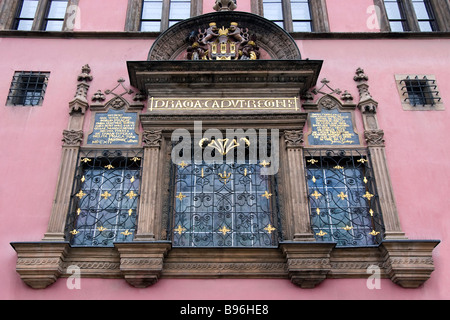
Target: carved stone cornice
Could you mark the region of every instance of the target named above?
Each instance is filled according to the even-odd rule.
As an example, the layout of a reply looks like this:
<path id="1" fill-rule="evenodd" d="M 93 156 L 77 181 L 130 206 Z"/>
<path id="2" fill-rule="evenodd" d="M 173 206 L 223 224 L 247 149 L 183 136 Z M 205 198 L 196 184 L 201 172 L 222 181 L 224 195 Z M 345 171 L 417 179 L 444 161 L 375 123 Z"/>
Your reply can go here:
<path id="1" fill-rule="evenodd" d="M 146 93 L 150 97 L 190 97 L 197 96 L 206 97 L 210 96 L 239 97 L 295 97 L 315 85 L 322 66 L 322 60 L 240 60 L 230 61 L 178 60 L 174 61 L 127 61 L 131 85 Z"/>
<path id="2" fill-rule="evenodd" d="M 181 128 L 189 130 L 194 130 L 194 121 L 202 121 L 202 127 L 205 129 L 211 128 L 224 129 L 234 128 L 245 129 L 250 128 L 257 129 L 262 128 L 296 130 L 302 130 L 306 122 L 307 114 L 302 112 L 280 113 L 240 113 L 233 111 L 226 113 L 205 113 L 195 113 L 167 114 L 163 113 L 159 114 L 150 112 L 138 115 L 144 131 L 159 130 L 163 130 L 163 132 L 171 132 L 177 128 Z"/>

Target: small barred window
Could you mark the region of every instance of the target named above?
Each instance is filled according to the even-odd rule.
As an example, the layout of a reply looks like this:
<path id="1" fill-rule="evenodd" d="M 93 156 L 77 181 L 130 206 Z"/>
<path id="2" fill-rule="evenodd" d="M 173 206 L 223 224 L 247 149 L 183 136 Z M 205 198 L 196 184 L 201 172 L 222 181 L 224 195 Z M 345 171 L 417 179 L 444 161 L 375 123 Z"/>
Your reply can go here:
<path id="1" fill-rule="evenodd" d="M 431 75 L 396 75 L 396 80 L 402 104 L 404 110 L 443 110 L 442 100 L 438 88 L 436 78 Z"/>
<path id="2" fill-rule="evenodd" d="M 49 73 L 45 72 L 22 71 L 20 72 L 16 72 L 11 83 L 11 87 L 9 92 L 7 101 L 7 105 L 33 106 L 42 105 L 48 81 Z"/>

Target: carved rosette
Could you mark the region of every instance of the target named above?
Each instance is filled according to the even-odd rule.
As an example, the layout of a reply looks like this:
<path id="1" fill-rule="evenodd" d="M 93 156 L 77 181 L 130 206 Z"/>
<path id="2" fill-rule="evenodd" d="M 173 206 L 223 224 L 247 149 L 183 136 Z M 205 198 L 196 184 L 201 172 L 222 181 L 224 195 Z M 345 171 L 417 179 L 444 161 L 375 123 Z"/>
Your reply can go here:
<path id="1" fill-rule="evenodd" d="M 63 137 L 62 141 L 64 146 L 80 146 L 83 140 L 83 134 L 84 136 L 83 130 L 64 130 L 63 133 Z"/>
<path id="2" fill-rule="evenodd" d="M 163 136 L 162 135 L 162 130 L 145 130 L 142 135 L 142 138 L 143 146 L 148 147 L 160 147 Z"/>
<path id="3" fill-rule="evenodd" d="M 302 147 L 303 145 L 303 132 L 300 130 L 288 130 L 284 131 L 284 137 L 286 145 L 289 148 L 295 148 Z"/>

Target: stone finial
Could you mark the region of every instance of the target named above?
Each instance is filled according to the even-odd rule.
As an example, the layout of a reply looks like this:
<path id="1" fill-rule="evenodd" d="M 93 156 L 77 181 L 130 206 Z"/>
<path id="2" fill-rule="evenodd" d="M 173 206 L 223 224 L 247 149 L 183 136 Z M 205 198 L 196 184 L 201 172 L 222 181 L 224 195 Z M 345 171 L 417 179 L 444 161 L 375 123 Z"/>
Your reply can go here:
<path id="1" fill-rule="evenodd" d="M 91 69 L 89 65 L 87 64 L 82 67 L 82 73 L 78 75 L 77 81 L 92 81 L 93 78 L 91 74 L 90 76 Z"/>
<path id="2" fill-rule="evenodd" d="M 354 77 L 354 81 L 368 81 L 368 76 L 365 74 L 363 69 L 362 68 L 358 68 L 356 71 L 356 75 Z"/>
<path id="3" fill-rule="evenodd" d="M 216 0 L 216 2 L 214 6 L 213 7 L 214 10 L 219 11 L 232 11 L 236 9 L 237 7 L 237 6 L 234 0 Z"/>

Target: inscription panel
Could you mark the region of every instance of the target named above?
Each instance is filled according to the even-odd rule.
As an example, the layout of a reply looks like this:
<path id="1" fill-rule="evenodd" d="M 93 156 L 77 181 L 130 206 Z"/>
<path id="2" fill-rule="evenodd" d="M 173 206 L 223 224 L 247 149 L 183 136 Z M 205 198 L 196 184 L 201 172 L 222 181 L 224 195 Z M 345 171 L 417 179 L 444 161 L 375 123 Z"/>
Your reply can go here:
<path id="1" fill-rule="evenodd" d="M 92 145 L 135 145 L 139 144 L 139 136 L 136 132 L 137 113 L 133 112 L 125 112 L 122 110 L 110 110 L 105 113 L 98 113 L 95 115 L 93 129 L 87 140 L 87 144 Z"/>
<path id="2" fill-rule="evenodd" d="M 359 145 L 359 136 L 355 133 L 352 118 L 352 114 L 349 112 L 340 112 L 337 110 L 325 110 L 319 113 L 309 113 L 309 121 L 311 133 L 308 137 L 308 143 L 311 145 Z"/>
<path id="3" fill-rule="evenodd" d="M 163 110 L 230 110 L 228 109 L 237 110 L 284 110 L 297 111 L 300 109 L 296 98 L 160 98 L 150 97 L 148 108 L 149 112 Z"/>

